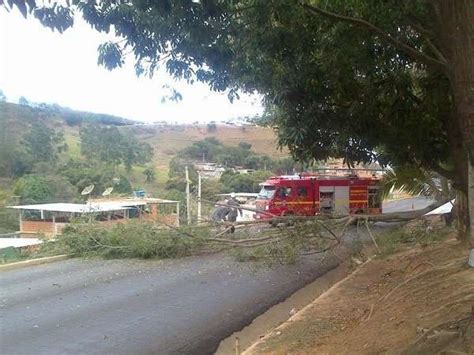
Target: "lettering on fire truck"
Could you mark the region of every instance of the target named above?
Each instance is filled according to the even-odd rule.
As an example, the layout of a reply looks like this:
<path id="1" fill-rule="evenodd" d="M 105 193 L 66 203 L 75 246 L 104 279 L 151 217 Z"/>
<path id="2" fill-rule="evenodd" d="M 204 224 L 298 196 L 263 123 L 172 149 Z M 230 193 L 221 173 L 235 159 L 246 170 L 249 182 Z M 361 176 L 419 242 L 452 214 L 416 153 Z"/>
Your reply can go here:
<path id="1" fill-rule="evenodd" d="M 380 180 L 374 177 L 360 177 L 356 175 L 340 176 L 316 175 L 296 175 L 294 176 L 283 176 L 271 177 L 263 183 L 256 202 L 257 211 L 263 211 L 255 213 L 255 218 L 260 219 L 272 218 L 272 216 L 297 215 L 309 216 L 324 213 L 331 213 L 344 215 L 361 213 L 368 214 L 380 214 L 382 210 L 381 198 L 378 192 Z"/>

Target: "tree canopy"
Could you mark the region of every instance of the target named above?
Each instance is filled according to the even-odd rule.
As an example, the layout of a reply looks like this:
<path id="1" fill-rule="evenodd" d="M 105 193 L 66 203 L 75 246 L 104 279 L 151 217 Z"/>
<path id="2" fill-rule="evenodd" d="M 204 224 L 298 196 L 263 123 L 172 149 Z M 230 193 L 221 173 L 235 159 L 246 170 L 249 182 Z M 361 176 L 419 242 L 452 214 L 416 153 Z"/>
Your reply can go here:
<path id="1" fill-rule="evenodd" d="M 24 144 L 29 155 L 30 155 L 34 162 L 52 162 L 56 161 L 59 153 L 68 149 L 68 147 L 64 140 L 64 136 L 62 131 L 57 132 L 53 129 L 46 126 L 44 123 L 34 122 L 29 132 L 24 137 Z"/>
<path id="2" fill-rule="evenodd" d="M 122 134 L 116 126 L 109 127 L 92 124 L 87 124 L 82 126 L 80 130 L 81 146 L 81 151 L 84 156 L 90 159 L 112 165 L 124 164 L 127 169 L 131 169 L 132 165 L 143 164 L 151 160 L 153 153 L 152 147 L 148 143 L 139 142 L 134 135 L 130 135 Z"/>
<path id="3" fill-rule="evenodd" d="M 78 12 L 98 31 L 108 32 L 113 30 L 120 40 L 103 44 L 99 50 L 99 63 L 110 69 L 122 66 L 128 51 L 133 52 L 137 74 L 152 74 L 159 65 L 164 65 L 171 75 L 192 82 L 197 81 L 206 82 L 212 90 L 227 91 L 231 100 L 238 98 L 238 92 L 258 92 L 263 95 L 268 114 L 266 123 L 278 130 L 280 144 L 289 147 L 296 158 L 304 160 L 323 159 L 331 156 L 344 157 L 348 163 L 375 161 L 395 165 L 408 164 L 432 169 L 453 180 L 457 188 L 467 193 L 470 179 L 474 180 L 474 173 L 468 174 L 469 168 L 474 171 L 474 101 L 473 28 L 474 6 L 471 0 L 440 0 L 386 1 L 334 0 L 330 1 L 252 0 L 223 1 L 213 0 L 192 1 L 188 0 L 162 1 L 133 0 L 127 1 L 91 1 L 73 0 L 71 6 L 48 5 L 38 7 L 35 0 L 23 1 L 11 0 L 25 16 L 29 10 L 45 25 L 63 31 L 73 24 L 73 12 Z M 474 191 L 470 189 L 471 223 L 474 224 Z"/>

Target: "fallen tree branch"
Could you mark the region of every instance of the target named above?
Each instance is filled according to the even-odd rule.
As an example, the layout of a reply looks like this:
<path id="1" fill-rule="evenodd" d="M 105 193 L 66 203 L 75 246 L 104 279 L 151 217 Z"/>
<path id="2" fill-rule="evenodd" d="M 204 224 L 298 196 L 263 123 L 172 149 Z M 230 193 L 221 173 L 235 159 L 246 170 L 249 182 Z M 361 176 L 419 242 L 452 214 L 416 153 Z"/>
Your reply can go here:
<path id="1" fill-rule="evenodd" d="M 236 247 L 247 248 L 251 248 L 259 246 L 268 245 L 272 243 L 280 242 L 284 240 L 290 238 L 288 237 L 280 237 L 280 238 L 273 240 L 265 241 L 257 243 L 249 244 L 237 244 L 232 246 Z"/>
<path id="2" fill-rule="evenodd" d="M 300 216 L 296 215 L 278 216 L 267 212 L 244 206 L 237 207 L 242 209 L 267 215 L 273 218 L 250 221 L 244 221 L 233 223 L 236 225 L 267 223 L 284 223 L 290 221 L 294 222 L 311 221 L 315 220 L 319 223 L 323 220 L 330 220 L 335 222 L 333 223 L 345 223 L 351 218 L 358 220 L 367 220 L 373 222 L 401 222 L 413 220 L 422 217 L 427 213 L 450 201 L 450 197 L 445 199 L 435 202 L 420 210 L 399 212 L 385 213 L 376 215 L 362 214 L 347 215 L 321 214 L 314 216 Z M 227 204 L 217 203 L 202 199 L 203 202 L 219 206 L 228 206 Z M 217 222 L 225 224 L 229 222 Z"/>
<path id="3" fill-rule="evenodd" d="M 365 223 L 366 227 L 370 237 L 371 237 L 372 241 L 374 244 L 377 250 L 378 254 L 381 254 L 381 251 L 376 241 L 376 240 L 369 227 L 368 220 L 367 218 L 365 221 Z"/>
<path id="4" fill-rule="evenodd" d="M 232 229 L 233 226 L 230 226 L 228 227 L 223 231 L 217 234 L 213 239 L 214 240 L 223 240 L 218 238 L 218 237 L 228 232 Z M 207 238 L 207 240 L 212 240 L 209 238 Z"/>
<path id="5" fill-rule="evenodd" d="M 311 255 L 324 253 L 334 248 L 337 244 L 336 245 L 332 245 L 327 247 L 326 248 L 312 251 L 301 252 L 300 255 Z"/>
<path id="6" fill-rule="evenodd" d="M 375 215 L 359 214 L 353 216 L 359 219 L 368 219 L 369 221 L 380 222 L 398 222 L 407 221 L 419 218 L 450 201 L 451 201 L 451 198 L 446 198 L 442 200 L 437 201 L 422 209 L 412 211 L 396 212 L 390 213 L 386 213 Z"/>
<path id="7" fill-rule="evenodd" d="M 202 202 L 216 206 L 229 207 L 245 210 L 258 213 L 267 215 L 273 217 L 278 217 L 278 216 L 273 214 L 266 211 L 260 210 L 255 209 L 257 208 L 252 208 L 245 206 L 241 205 L 237 206 L 230 206 L 226 203 L 215 202 L 201 198 L 201 202 Z"/>
<path id="8" fill-rule="evenodd" d="M 236 244 L 248 242 L 255 242 L 268 240 L 274 238 L 279 238 L 276 236 L 265 236 L 267 237 L 253 238 L 243 239 L 235 240 L 219 238 L 216 237 L 212 238 L 206 238 L 206 240 L 219 242 Z"/>

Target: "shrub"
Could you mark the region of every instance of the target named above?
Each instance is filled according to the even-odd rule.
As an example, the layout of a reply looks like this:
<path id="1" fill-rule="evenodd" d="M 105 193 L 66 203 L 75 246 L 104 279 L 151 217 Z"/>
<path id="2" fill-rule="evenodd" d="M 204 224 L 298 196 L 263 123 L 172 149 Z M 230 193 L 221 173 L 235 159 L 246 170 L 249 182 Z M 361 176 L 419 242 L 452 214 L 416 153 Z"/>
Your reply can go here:
<path id="1" fill-rule="evenodd" d="M 32 174 L 30 175 L 26 175 L 17 180 L 14 187 L 14 191 L 15 195 L 19 196 L 22 203 L 39 202 L 64 201 L 72 201 L 76 195 L 76 188 L 64 178 L 59 176 L 52 176 L 50 175 L 44 176 Z"/>
<path id="2" fill-rule="evenodd" d="M 53 198 L 53 192 L 51 187 L 48 183 L 45 178 L 37 175 L 26 175 L 16 181 L 14 188 L 14 194 L 20 196 L 21 201 L 43 202 L 47 201 L 51 201 Z"/>
<path id="3" fill-rule="evenodd" d="M 395 228 L 388 231 L 377 236 L 376 239 L 381 251 L 382 256 L 387 256 L 395 253 L 403 249 L 403 248 L 416 245 L 427 246 L 442 240 L 447 237 L 448 233 L 450 232 L 450 228 L 442 227 L 444 228 L 434 228 L 422 222 L 414 225 L 402 227 L 403 228 Z"/>

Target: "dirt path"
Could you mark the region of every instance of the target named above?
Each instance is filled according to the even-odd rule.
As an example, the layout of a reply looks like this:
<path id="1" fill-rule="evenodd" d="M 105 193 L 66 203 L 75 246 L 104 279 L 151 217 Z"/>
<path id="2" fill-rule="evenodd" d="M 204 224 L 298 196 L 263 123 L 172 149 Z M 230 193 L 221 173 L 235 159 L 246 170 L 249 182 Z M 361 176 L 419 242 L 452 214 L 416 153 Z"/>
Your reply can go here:
<path id="1" fill-rule="evenodd" d="M 245 354 L 370 354 L 387 353 L 428 354 L 439 353 L 474 354 L 474 320 L 470 310 L 474 305 L 474 270 L 465 267 L 467 256 L 465 248 L 450 240 L 439 245 L 422 249 L 418 248 L 384 259 L 373 260 L 365 265 L 345 281 L 335 286 L 285 323 L 276 329 Z"/>

